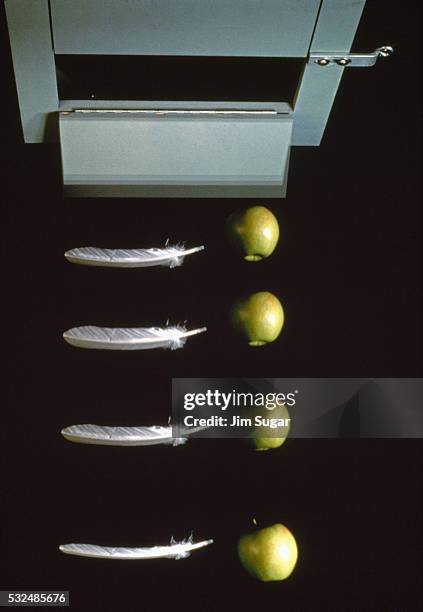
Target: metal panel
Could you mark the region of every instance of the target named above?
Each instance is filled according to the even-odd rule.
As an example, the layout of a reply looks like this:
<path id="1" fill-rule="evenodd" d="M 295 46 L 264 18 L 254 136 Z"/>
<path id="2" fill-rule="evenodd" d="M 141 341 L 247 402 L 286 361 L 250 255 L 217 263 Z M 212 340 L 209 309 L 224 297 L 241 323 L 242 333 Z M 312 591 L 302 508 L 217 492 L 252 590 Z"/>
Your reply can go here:
<path id="1" fill-rule="evenodd" d="M 48 0 L 6 0 L 5 7 L 10 37 L 12 56 L 25 142 L 43 142 L 49 113 L 58 110 L 58 99 L 54 58 L 51 39 Z"/>
<path id="2" fill-rule="evenodd" d="M 316 64 L 306 64 L 294 105 L 294 120 L 293 145 L 319 145 L 321 141 L 332 106 L 343 72 L 344 68 L 340 66 L 331 66 L 327 69 Z M 346 52 L 350 50 L 361 16 L 366 0 L 323 0 L 311 46 L 310 52 Z"/>
<path id="3" fill-rule="evenodd" d="M 230 196 L 235 197 L 283 197 L 284 193 L 292 127 L 292 119 L 280 116 L 239 118 L 235 117 L 140 117 L 135 114 L 81 113 L 60 113 L 60 130 L 65 191 L 67 195 L 121 196 L 206 197 Z"/>
<path id="4" fill-rule="evenodd" d="M 59 54 L 120 54 L 229 56 L 306 57 L 320 4 L 319 0 L 127 0 L 51 0 L 51 5 L 55 52 Z"/>
<path id="5" fill-rule="evenodd" d="M 355 36 L 356 32 L 366 1 L 367 0 L 322 0 L 322 4 L 312 41 L 310 51 L 314 52 L 321 51 L 340 51 L 345 52 L 350 50 Z"/>

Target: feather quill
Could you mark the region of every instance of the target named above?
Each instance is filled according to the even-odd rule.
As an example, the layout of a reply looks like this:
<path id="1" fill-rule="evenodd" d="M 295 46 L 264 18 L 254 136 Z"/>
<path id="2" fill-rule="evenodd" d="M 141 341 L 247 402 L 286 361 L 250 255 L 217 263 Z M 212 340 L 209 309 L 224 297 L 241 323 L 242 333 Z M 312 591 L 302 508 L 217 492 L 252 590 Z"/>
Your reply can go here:
<path id="1" fill-rule="evenodd" d="M 148 328 L 114 328 L 91 326 L 84 326 L 70 329 L 63 333 L 63 337 L 65 341 L 74 346 L 82 348 L 95 349 L 122 350 L 136 350 L 160 348 L 175 350 L 183 347 L 187 338 L 207 331 L 206 327 L 191 330 L 187 330 L 184 326 L 170 326 L 163 328 L 154 327 Z"/>
<path id="2" fill-rule="evenodd" d="M 186 249 L 182 243 L 172 246 L 167 245 L 163 248 L 139 249 L 111 249 L 92 247 L 82 247 L 73 249 L 65 252 L 65 258 L 72 263 L 91 266 L 130 268 L 161 266 L 165 266 L 172 268 L 182 265 L 185 257 L 203 250 L 205 246 L 200 246 Z"/>
<path id="3" fill-rule="evenodd" d="M 66 544 L 59 547 L 62 552 L 66 554 L 95 558 L 129 560 L 164 558 L 179 559 L 186 558 L 190 556 L 191 551 L 205 547 L 213 543 L 212 539 L 202 541 L 195 543 L 191 535 L 190 537 L 177 543 L 172 537 L 170 544 L 166 546 L 140 547 L 135 548 L 131 547 L 111 547 L 88 544 Z"/>

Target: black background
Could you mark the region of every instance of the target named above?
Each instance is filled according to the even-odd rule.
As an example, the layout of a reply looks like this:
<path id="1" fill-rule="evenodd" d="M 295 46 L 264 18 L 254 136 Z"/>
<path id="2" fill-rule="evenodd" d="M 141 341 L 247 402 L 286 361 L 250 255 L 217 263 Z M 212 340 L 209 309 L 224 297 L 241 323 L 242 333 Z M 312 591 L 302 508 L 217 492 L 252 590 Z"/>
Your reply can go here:
<path id="1" fill-rule="evenodd" d="M 3 336 L 7 397 L 1 408 L 1 589 L 70 589 L 73 609 L 184 609 L 389 610 L 419 610 L 423 534 L 420 523 L 422 446 L 418 440 L 290 440 L 278 451 L 257 454 L 232 440 L 194 440 L 179 448 L 126 449 L 77 446 L 62 440 L 59 429 L 72 423 L 135 424 L 165 424 L 169 413 L 171 377 L 422 376 L 422 256 L 419 166 L 420 162 L 419 19 L 416 2 L 405 5 L 369 0 L 353 48 L 367 51 L 384 42 L 397 48 L 394 57 L 368 70 L 346 70 L 321 147 L 292 149 L 287 199 L 264 201 L 279 217 L 282 239 L 273 257 L 259 264 L 246 264 L 233 255 L 225 243 L 224 218 L 244 202 L 233 200 L 63 200 L 57 146 L 23 145 L 3 11 L 1 17 L 3 188 Z M 84 351 L 64 345 L 60 333 L 71 326 L 91 323 L 115 325 L 162 324 L 168 319 L 209 326 L 209 333 L 189 341 L 183 350 L 122 353 Z M 253 516 L 261 526 L 283 521 L 296 535 L 300 555 L 296 571 L 287 582 L 262 584 L 245 575 L 236 558 L 236 538 L 251 527 Z M 63 260 L 64 249 L 84 245 L 142 247 L 162 245 L 166 239 L 206 245 L 207 251 L 190 258 L 180 269 L 106 270 L 73 266 Z M 228 306 L 243 292 L 273 290 L 285 305 L 286 323 L 279 342 L 255 350 L 238 343 L 227 323 Z M 58 552 L 59 543 L 82 542 L 117 545 L 153 545 L 188 536 L 192 529 L 195 539 L 214 537 L 215 544 L 183 561 L 111 562 L 67 557 Z M 174 71 L 168 88 L 177 99 L 178 75 Z"/>

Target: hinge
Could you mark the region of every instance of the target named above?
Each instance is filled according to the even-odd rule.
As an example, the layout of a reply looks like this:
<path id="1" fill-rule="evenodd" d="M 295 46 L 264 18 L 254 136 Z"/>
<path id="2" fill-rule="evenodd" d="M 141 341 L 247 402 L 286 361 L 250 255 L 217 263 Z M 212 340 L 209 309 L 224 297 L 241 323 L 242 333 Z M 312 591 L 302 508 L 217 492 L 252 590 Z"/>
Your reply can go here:
<path id="1" fill-rule="evenodd" d="M 308 60 L 308 64 L 316 64 L 319 66 L 324 67 L 332 65 L 337 65 L 343 67 L 370 67 L 376 64 L 379 57 L 385 58 L 391 56 L 394 51 L 393 47 L 389 46 L 382 46 L 369 53 L 340 53 L 332 52 L 326 53 L 313 52 L 309 54 Z"/>

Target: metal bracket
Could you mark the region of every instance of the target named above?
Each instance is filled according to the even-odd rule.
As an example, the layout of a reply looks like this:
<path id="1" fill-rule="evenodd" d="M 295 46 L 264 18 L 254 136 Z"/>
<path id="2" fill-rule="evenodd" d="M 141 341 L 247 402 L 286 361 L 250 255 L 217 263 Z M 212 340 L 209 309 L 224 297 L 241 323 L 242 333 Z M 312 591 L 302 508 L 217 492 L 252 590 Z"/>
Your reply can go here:
<path id="1" fill-rule="evenodd" d="M 375 65 L 379 57 L 385 58 L 391 56 L 395 50 L 390 46 L 382 46 L 369 53 L 333 53 L 335 52 L 325 53 L 313 52 L 309 54 L 308 64 L 316 64 L 319 66 L 324 67 L 332 65 L 336 65 L 344 67 L 370 67 Z"/>

